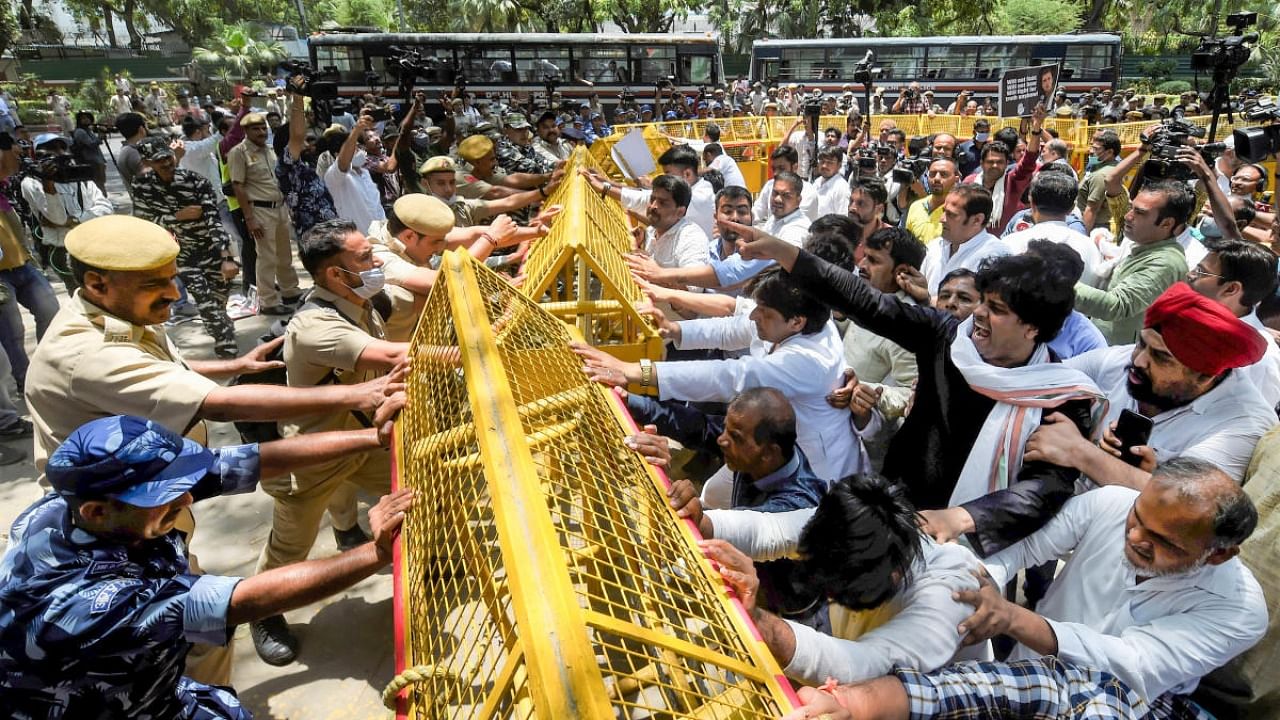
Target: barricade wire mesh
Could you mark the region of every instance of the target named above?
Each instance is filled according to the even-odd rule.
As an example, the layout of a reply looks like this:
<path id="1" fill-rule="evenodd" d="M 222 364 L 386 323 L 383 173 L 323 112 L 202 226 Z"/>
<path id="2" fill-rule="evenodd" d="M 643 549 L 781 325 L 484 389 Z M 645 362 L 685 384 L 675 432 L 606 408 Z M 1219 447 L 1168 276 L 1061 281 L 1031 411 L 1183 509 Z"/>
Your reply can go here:
<path id="1" fill-rule="evenodd" d="M 666 479 L 621 443 L 629 422 L 614 395 L 584 376 L 579 358 L 566 348 L 575 332 L 463 252 L 448 253 L 413 340 L 408 404 L 396 429 L 397 483 L 418 490 L 418 500 L 406 518 L 396 565 L 398 626 L 403 642 L 402 668 L 416 668 L 422 677 L 404 690 L 399 716 L 419 720 L 442 718 L 742 719 L 776 717 L 792 708 L 795 699 L 775 662 L 694 544 L 694 531 L 665 504 Z"/>
<path id="2" fill-rule="evenodd" d="M 632 237 L 625 212 L 617 201 L 600 196 L 579 173 L 580 168 L 601 169 L 587 151 L 579 148 L 566 163 L 564 179 L 548 199 L 548 204 L 558 204 L 563 208 L 548 234 L 532 247 L 522 271 L 525 276 L 522 291 L 554 315 L 577 326 L 587 342 L 630 362 L 645 357 L 655 360 L 662 359 L 663 342 L 651 322 L 635 308 L 646 299 L 621 256 L 632 248 Z"/>

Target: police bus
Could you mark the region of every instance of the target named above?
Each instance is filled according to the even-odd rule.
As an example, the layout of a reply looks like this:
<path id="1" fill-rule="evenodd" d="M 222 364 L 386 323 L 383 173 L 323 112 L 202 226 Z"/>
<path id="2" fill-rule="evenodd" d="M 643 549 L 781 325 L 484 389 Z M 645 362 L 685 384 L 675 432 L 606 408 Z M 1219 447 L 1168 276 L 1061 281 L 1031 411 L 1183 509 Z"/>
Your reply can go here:
<path id="1" fill-rule="evenodd" d="M 354 96 L 385 86 L 389 96 L 395 95 L 406 60 L 415 69 L 415 90 L 425 90 L 430 103 L 438 103 L 440 92 L 464 88 L 480 97 L 518 101 L 559 91 L 565 100 L 585 101 L 597 93 L 602 104 L 615 105 L 623 94 L 635 94 L 641 103 L 654 96 L 656 87 L 669 85 L 678 90 L 693 92 L 724 81 L 718 33 L 690 34 L 548 34 L 317 33 L 308 38 L 312 68 L 336 71 L 340 95 Z"/>
<path id="2" fill-rule="evenodd" d="M 997 100 L 999 81 L 1004 70 L 1061 62 L 1064 68 L 1058 85 L 1073 98 L 1094 88 L 1115 90 L 1121 70 L 1121 36 L 1110 33 L 1059 35 L 911 37 L 793 40 L 758 40 L 752 45 L 751 80 L 784 85 L 794 83 L 831 92 L 849 83 L 861 91 L 862 85 L 854 82 L 855 69 L 868 50 L 875 52 L 875 64 L 881 71 L 874 83 L 884 86 L 887 101 L 897 100 L 900 88 L 915 80 L 935 93 L 934 102 L 946 108 L 962 90 L 970 90 L 970 98 Z"/>

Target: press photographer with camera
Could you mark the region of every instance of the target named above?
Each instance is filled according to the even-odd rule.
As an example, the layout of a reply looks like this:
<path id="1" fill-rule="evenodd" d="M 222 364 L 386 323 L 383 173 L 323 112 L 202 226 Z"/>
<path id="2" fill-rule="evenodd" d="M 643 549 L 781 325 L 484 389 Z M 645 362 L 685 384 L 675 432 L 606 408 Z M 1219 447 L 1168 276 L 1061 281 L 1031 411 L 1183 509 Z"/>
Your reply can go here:
<path id="1" fill-rule="evenodd" d="M 892 114 L 923 114 L 930 109 L 922 95 L 919 82 L 914 81 L 908 86 L 902 86 L 899 97 L 892 107 Z"/>
<path id="2" fill-rule="evenodd" d="M 64 136 L 53 133 L 43 133 L 33 140 L 35 155 L 34 176 L 25 177 L 21 183 L 21 192 L 33 214 L 39 222 L 41 253 L 70 293 L 78 287 L 71 271 L 64 243 L 66 233 L 81 223 L 93 218 L 111 214 L 114 210 L 110 201 L 94 181 L 93 167 L 75 162 L 69 151 L 70 143 Z"/>
<path id="3" fill-rule="evenodd" d="M 105 194 L 106 170 L 106 161 L 102 151 L 107 128 L 95 124 L 93 113 L 83 110 L 76 113 L 75 120 L 76 127 L 72 134 L 72 154 L 78 162 L 91 166 L 94 172 L 94 182 Z"/>

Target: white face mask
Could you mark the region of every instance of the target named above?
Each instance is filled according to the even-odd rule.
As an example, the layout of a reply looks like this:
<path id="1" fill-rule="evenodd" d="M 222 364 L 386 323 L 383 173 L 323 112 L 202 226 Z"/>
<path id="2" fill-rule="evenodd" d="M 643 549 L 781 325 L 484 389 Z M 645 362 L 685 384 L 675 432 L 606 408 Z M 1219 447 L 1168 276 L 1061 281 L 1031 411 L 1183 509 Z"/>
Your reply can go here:
<path id="1" fill-rule="evenodd" d="M 355 287 L 348 286 L 352 292 L 363 299 L 368 299 L 378 294 L 385 287 L 385 275 L 382 267 L 376 267 L 369 270 L 353 273 L 344 269 L 339 268 L 342 272 L 359 276 L 363 284 Z"/>
<path id="2" fill-rule="evenodd" d="M 351 162 L 351 167 L 358 169 L 362 169 L 365 167 L 367 160 L 367 153 L 363 150 L 357 150 L 355 153 Z"/>

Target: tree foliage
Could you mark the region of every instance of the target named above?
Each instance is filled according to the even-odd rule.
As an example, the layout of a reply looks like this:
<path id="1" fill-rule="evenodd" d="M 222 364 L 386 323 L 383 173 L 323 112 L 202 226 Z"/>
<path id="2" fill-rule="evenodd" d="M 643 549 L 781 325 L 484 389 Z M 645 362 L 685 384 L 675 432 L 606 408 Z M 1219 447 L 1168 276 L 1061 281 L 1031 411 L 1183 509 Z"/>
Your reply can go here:
<path id="1" fill-rule="evenodd" d="M 287 53 L 279 43 L 260 39 L 248 23 L 226 27 L 204 47 L 193 48 L 193 61 L 205 69 L 206 73 L 213 75 L 224 73 L 234 80 L 247 79 L 269 69 L 286 57 Z"/>
<path id="2" fill-rule="evenodd" d="M 1082 23 L 1081 6 L 1071 0 L 1003 0 L 996 23 L 998 31 L 1004 34 L 1046 34 L 1071 32 L 1079 29 Z"/>

